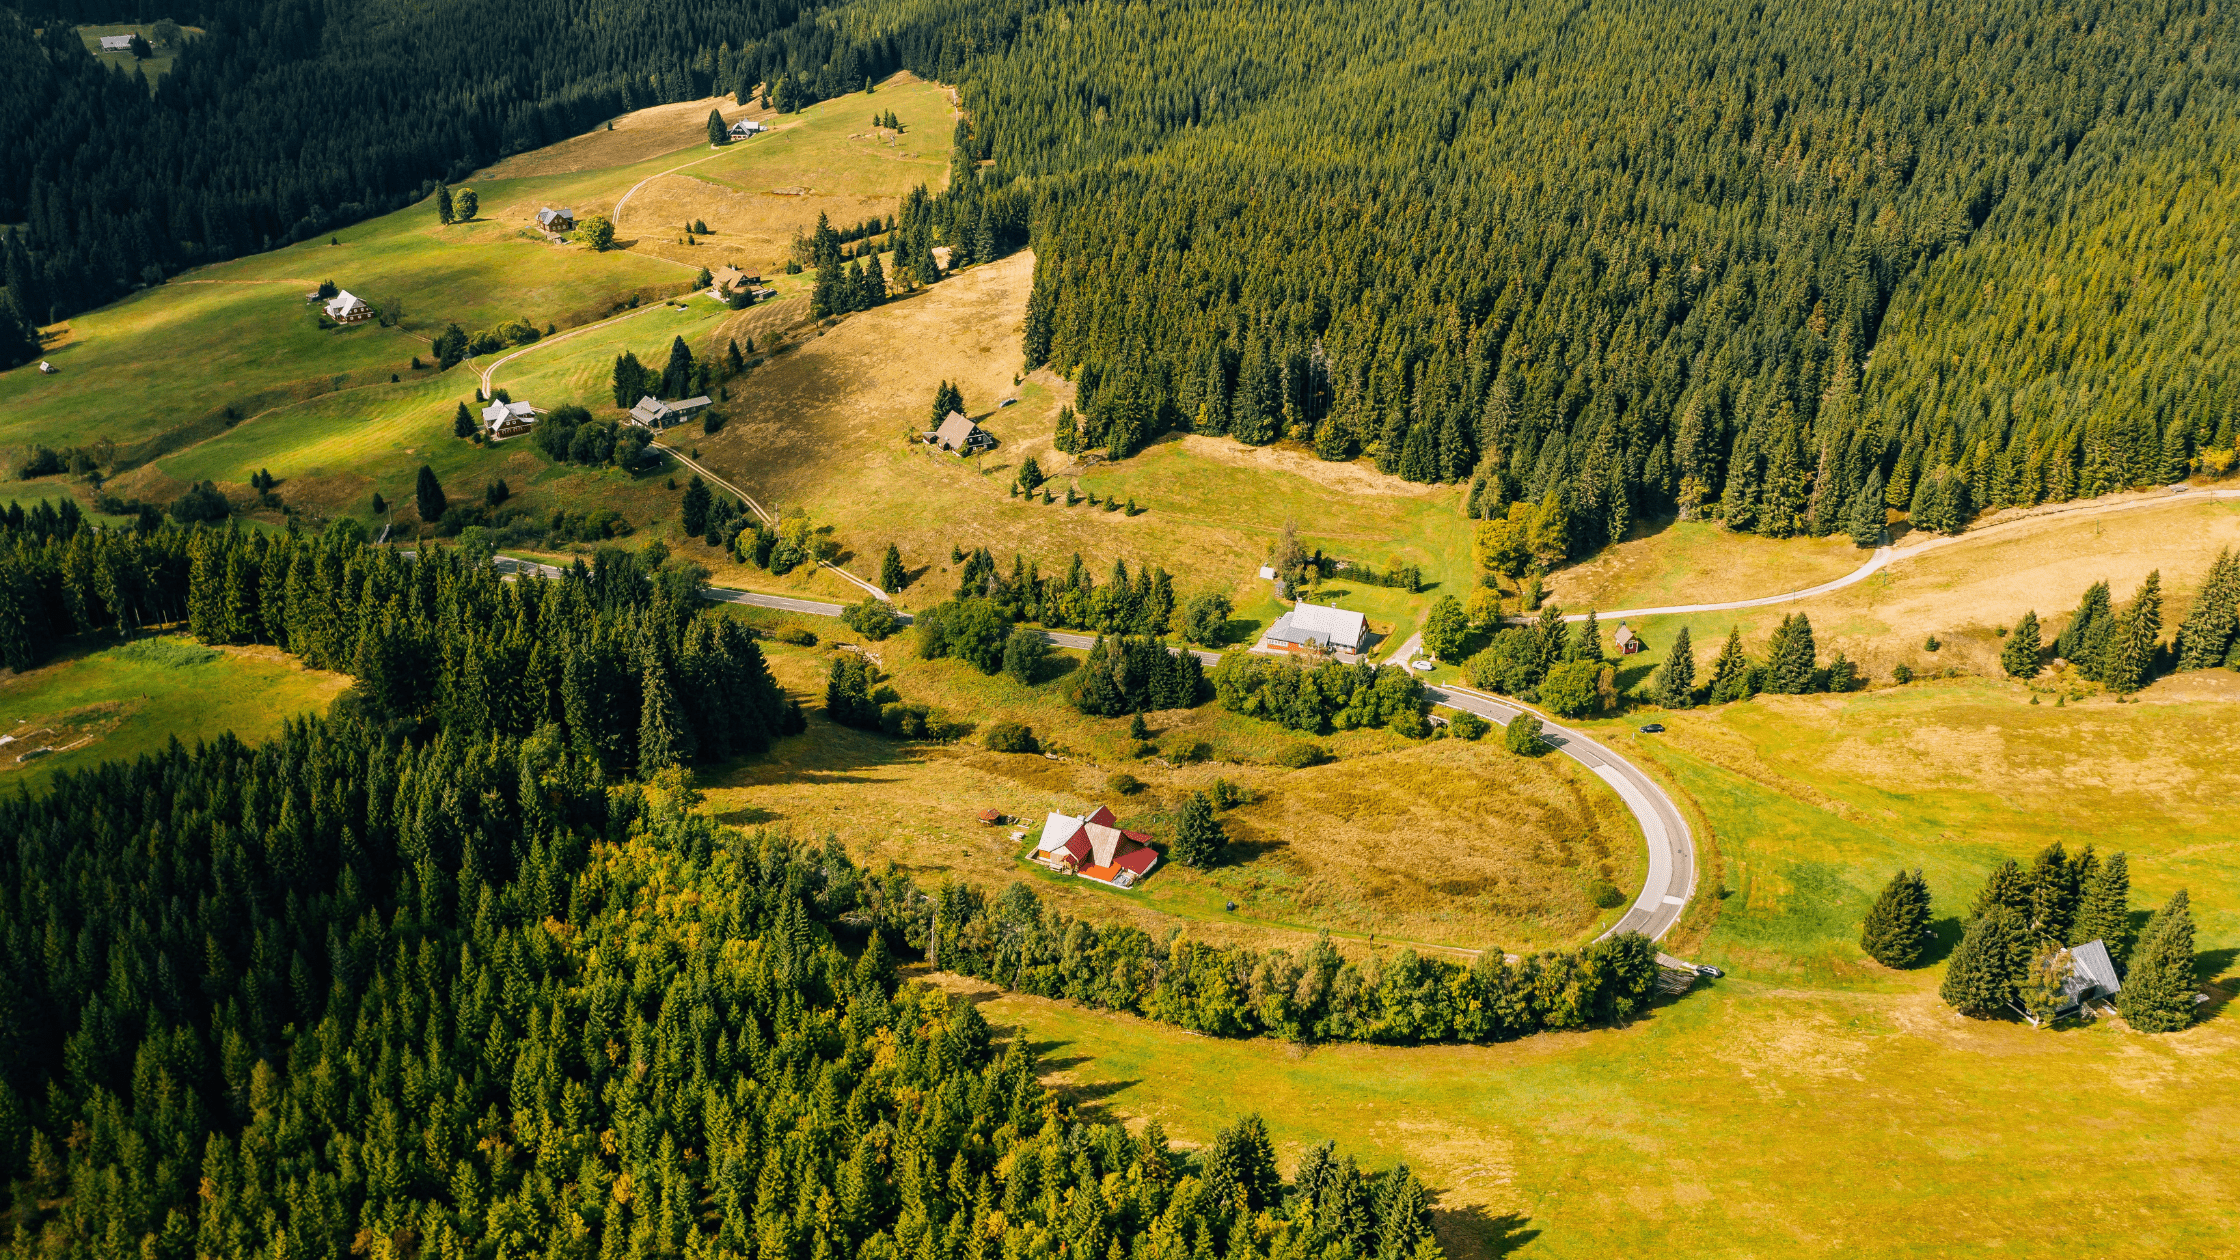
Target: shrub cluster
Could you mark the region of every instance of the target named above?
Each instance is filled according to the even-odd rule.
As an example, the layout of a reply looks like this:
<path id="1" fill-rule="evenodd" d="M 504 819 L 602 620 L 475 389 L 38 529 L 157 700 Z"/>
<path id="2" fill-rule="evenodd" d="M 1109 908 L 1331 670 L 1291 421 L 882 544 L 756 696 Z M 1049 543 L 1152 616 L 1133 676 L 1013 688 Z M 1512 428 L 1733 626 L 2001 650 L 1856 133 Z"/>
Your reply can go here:
<path id="1" fill-rule="evenodd" d="M 1402 666 L 1326 662 L 1309 666 L 1296 660 L 1233 651 L 1225 654 L 1211 675 L 1215 697 L 1227 710 L 1275 722 L 1291 730 L 1314 733 L 1387 726 L 1400 733 L 1418 739 L 1429 734 L 1423 682 Z"/>

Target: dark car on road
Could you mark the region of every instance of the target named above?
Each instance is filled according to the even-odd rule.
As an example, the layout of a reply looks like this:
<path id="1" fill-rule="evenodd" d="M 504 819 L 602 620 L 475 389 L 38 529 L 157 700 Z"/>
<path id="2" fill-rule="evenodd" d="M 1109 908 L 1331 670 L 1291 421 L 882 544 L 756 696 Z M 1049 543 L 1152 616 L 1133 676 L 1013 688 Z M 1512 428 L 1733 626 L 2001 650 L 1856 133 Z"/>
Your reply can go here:
<path id="1" fill-rule="evenodd" d="M 1640 728 L 1641 733 L 1664 733 L 1665 727 L 1660 723 L 1649 723 Z"/>

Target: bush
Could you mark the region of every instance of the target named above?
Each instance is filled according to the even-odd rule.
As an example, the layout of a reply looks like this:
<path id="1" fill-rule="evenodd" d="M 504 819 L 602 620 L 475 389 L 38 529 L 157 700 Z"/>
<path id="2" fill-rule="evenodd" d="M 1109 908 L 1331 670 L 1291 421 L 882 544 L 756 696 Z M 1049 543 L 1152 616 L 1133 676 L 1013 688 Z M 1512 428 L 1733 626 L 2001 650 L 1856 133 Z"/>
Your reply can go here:
<path id="1" fill-rule="evenodd" d="M 1606 910 L 1619 906 L 1624 900 L 1622 892 L 1606 880 L 1598 878 L 1590 883 L 1588 889 L 1589 898 L 1597 908 Z"/>
<path id="2" fill-rule="evenodd" d="M 1005 641 L 1001 669 L 1007 676 L 1024 685 L 1033 685 L 1049 653 L 1049 641 L 1042 633 L 1023 626 L 1014 627 Z"/>
<path id="3" fill-rule="evenodd" d="M 1320 764 L 1327 759 L 1327 751 L 1315 743 L 1301 742 L 1288 745 L 1277 753 L 1273 760 L 1276 765 L 1294 769 L 1302 769 Z"/>
<path id="4" fill-rule="evenodd" d="M 1521 714 L 1507 725 L 1504 734 L 1505 744 L 1510 751 L 1519 755 L 1536 756 L 1547 750 L 1547 745 L 1542 736 L 1543 724 L 1535 715 Z"/>
<path id="5" fill-rule="evenodd" d="M 1479 715 L 1466 711 L 1459 711 L 1450 719 L 1449 730 L 1455 737 L 1473 741 L 1482 737 L 1490 728 L 1490 723 Z"/>
<path id="6" fill-rule="evenodd" d="M 1132 795 L 1142 790 L 1144 784 L 1132 775 L 1125 772 L 1116 772 L 1107 777 L 1107 789 L 1118 795 L 1125 796 Z"/>
<path id="7" fill-rule="evenodd" d="M 928 705 L 894 701 L 880 705 L 878 727 L 882 733 L 893 738 L 906 739 L 945 738 L 945 725 Z"/>
<path id="8" fill-rule="evenodd" d="M 1005 753 L 1034 753 L 1039 751 L 1038 743 L 1030 727 L 1016 722 L 1001 722 L 990 727 L 984 735 L 984 744 L 991 751 Z"/>
<path id="9" fill-rule="evenodd" d="M 780 642 L 800 646 L 814 646 L 819 640 L 812 631 L 796 627 L 787 627 L 774 633 L 772 637 Z"/>
<path id="10" fill-rule="evenodd" d="M 1599 699 L 1596 683 L 1601 667 L 1599 661 L 1579 660 L 1561 663 L 1550 669 L 1539 685 L 1538 692 L 1540 700 L 1560 716 L 1575 717 L 1588 713 L 1597 707 Z"/>
<path id="11" fill-rule="evenodd" d="M 1179 746 L 1173 751 L 1172 757 L 1178 764 L 1201 763 L 1211 759 L 1213 755 L 1212 745 L 1204 741 L 1197 741 Z"/>
<path id="12" fill-rule="evenodd" d="M 172 516 L 182 523 L 211 522 L 226 519 L 230 514 L 230 505 L 223 494 L 216 490 L 213 481 L 205 481 L 193 486 L 174 503 L 170 510 Z"/>
<path id="13" fill-rule="evenodd" d="M 42 476 L 65 472 L 65 464 L 58 452 L 45 446 L 38 446 L 17 468 L 18 478 L 26 480 Z"/>
<path id="14" fill-rule="evenodd" d="M 1234 784 L 1225 778 L 1217 778 L 1210 791 L 1210 799 L 1217 808 L 1224 809 L 1233 808 L 1246 800 L 1245 793 Z"/>
<path id="15" fill-rule="evenodd" d="M 1913 680 L 1914 674 L 1909 666 L 1901 663 L 1895 666 L 1892 671 L 1893 680 L 1900 685 L 1908 684 Z"/>
<path id="16" fill-rule="evenodd" d="M 844 611 L 842 619 L 849 628 L 871 641 L 882 641 L 896 632 L 902 625 L 901 619 L 890 604 L 883 600 L 869 596 Z"/>

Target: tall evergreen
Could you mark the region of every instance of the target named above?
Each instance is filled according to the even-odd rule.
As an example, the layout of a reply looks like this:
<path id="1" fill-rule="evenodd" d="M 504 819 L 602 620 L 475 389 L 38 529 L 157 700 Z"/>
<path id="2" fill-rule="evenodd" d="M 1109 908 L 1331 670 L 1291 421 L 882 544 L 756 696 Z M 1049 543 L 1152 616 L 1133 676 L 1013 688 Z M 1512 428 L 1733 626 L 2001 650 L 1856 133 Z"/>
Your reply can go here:
<path id="1" fill-rule="evenodd" d="M 2000 659 L 2003 670 L 2012 677 L 2026 680 L 2035 678 L 2040 673 L 2043 648 L 2041 631 L 2036 612 L 2032 610 L 2025 613 L 2010 633 L 2002 646 Z"/>
<path id="2" fill-rule="evenodd" d="M 882 560 L 880 582 L 881 588 L 890 594 L 898 592 L 907 584 L 907 574 L 897 545 L 890 542 Z"/>
<path id="3" fill-rule="evenodd" d="M 1879 546 L 1885 534 L 1887 514 L 1884 504 L 1885 485 L 1881 471 L 1876 468 L 1858 493 L 1854 495 L 1844 526 L 1856 545 L 1863 548 Z"/>
<path id="4" fill-rule="evenodd" d="M 2010 1014 L 2017 997 L 2017 984 L 2026 972 L 2031 959 L 2032 941 L 2017 912 L 2004 905 L 1998 905 L 1973 920 L 1949 960 L 1939 991 L 1941 999 L 1961 1013 L 1977 1017 L 1998 1017 Z"/>
<path id="5" fill-rule="evenodd" d="M 1695 670 L 1696 665 L 1688 628 L 1684 626 L 1677 631 L 1665 662 L 1657 674 L 1654 695 L 1656 703 L 1666 708 L 1685 709 L 1694 704 Z"/>
<path id="6" fill-rule="evenodd" d="M 2131 949 L 2131 934 L 2127 856 L 2119 851 L 2099 863 L 2084 882 L 2078 910 L 2072 925 L 2067 943 L 2074 945 L 2101 940 L 2119 969 L 2127 965 Z"/>
<path id="7" fill-rule="evenodd" d="M 2030 878 L 2015 861 L 2007 859 L 1994 868 L 1970 909 L 1970 919 L 1979 918 L 1999 907 L 2004 907 L 2014 912 L 2021 923 L 2027 924 L 2033 912 L 2033 893 Z"/>
<path id="8" fill-rule="evenodd" d="M 2194 927 L 2186 892 L 2180 889 L 2150 920 L 2143 931 L 2117 999 L 2118 1010 L 2128 1024 L 2142 1032 L 2164 1032 L 2182 1030 L 2193 1022 L 2198 991 L 2194 950 Z"/>
<path id="9" fill-rule="evenodd" d="M 1775 635 L 1769 654 L 1764 691 L 1775 694 L 1802 694 L 1813 690 L 1816 649 L 1812 627 L 1806 614 L 1796 613 L 1785 618 Z"/>
<path id="10" fill-rule="evenodd" d="M 434 523 L 442 516 L 447 506 L 446 497 L 438 479 L 430 466 L 423 464 L 418 470 L 416 482 L 416 506 L 422 522 Z"/>
<path id="11" fill-rule="evenodd" d="M 2204 580 L 2189 613 L 2177 631 L 2178 669 L 2186 670 L 2209 668 L 2222 664 L 2234 639 L 2240 632 L 2240 565 L 2240 559 L 2228 549 L 2221 550 Z"/>
<path id="12" fill-rule="evenodd" d="M 719 110 L 711 109 L 706 126 L 709 144 L 713 146 L 720 146 L 728 143 L 729 137 L 728 129 L 722 118 Z"/>
<path id="13" fill-rule="evenodd" d="M 2104 580 L 2088 588 L 2071 620 L 2056 638 L 2054 650 L 2056 656 L 2066 660 L 2087 678 L 2099 680 L 2102 654 L 2112 620 L 2109 586 Z"/>
<path id="14" fill-rule="evenodd" d="M 2059 841 L 2053 841 L 2040 852 L 2029 874 L 2030 904 L 2027 921 L 2032 932 L 2042 940 L 2057 944 L 2066 943 L 2076 916 L 2085 870 L 2098 866 L 2089 846 L 2075 859 L 2070 858 Z"/>
<path id="15" fill-rule="evenodd" d="M 2110 690 L 2120 694 L 2134 693 L 2148 682 L 2155 663 L 2161 626 L 2161 603 L 2159 569 L 2149 574 L 2129 606 L 2117 621 L 2107 644 L 2103 680 Z"/>
<path id="16" fill-rule="evenodd" d="M 1748 698 L 1751 693 L 1751 664 L 1742 647 L 1739 627 L 1732 629 L 1713 665 L 1710 686 L 1710 698 L 1713 703 L 1727 703 Z"/>
<path id="17" fill-rule="evenodd" d="M 1215 816 L 1210 799 L 1204 792 L 1193 791 L 1183 802 L 1170 855 L 1184 866 L 1201 869 L 1216 865 L 1225 851 L 1227 841 L 1224 828 Z"/>
<path id="18" fill-rule="evenodd" d="M 1905 969 L 1917 963 L 1930 935 L 1931 905 L 1929 892 L 1919 868 L 1911 872 L 1897 871 L 1867 913 L 1862 929 L 1861 947 L 1871 958 L 1891 968 Z"/>

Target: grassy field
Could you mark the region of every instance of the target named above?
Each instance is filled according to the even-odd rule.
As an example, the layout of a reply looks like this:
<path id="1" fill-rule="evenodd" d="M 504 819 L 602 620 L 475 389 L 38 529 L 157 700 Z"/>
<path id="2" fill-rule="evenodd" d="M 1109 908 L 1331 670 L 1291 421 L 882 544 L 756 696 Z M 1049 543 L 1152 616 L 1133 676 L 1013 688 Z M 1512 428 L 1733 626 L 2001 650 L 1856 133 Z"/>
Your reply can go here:
<path id="1" fill-rule="evenodd" d="M 986 722 L 992 714 L 1027 722 L 1061 759 L 985 752 L 974 739 L 953 745 L 904 744 L 815 721 L 810 736 L 704 782 L 712 808 L 732 821 L 838 834 L 863 861 L 893 861 L 928 878 L 952 873 L 990 888 L 1027 878 L 1079 914 L 1159 930 L 1179 918 L 1220 937 L 1293 941 L 1319 930 L 1461 948 L 1537 949 L 1585 940 L 1617 916 L 1589 901 L 1589 883 L 1603 878 L 1629 893 L 1639 888 L 1644 862 L 1641 835 L 1602 781 L 1564 758 L 1515 758 L 1495 742 L 1413 741 L 1380 730 L 1319 738 L 1339 761 L 1296 772 L 1266 762 L 1300 737 L 1211 705 L 1149 715 L 1152 741 L 1165 754 L 1203 741 L 1214 760 L 1180 767 L 1135 756 L 1126 721 L 1084 718 L 1062 696 L 1080 654 L 1065 653 L 1032 688 L 951 660 L 917 661 L 906 635 L 871 646 L 901 694 L 963 720 Z M 1077 811 L 1104 800 L 1125 820 L 1165 837 L 1184 796 L 1219 777 L 1244 788 L 1252 800 L 1224 815 L 1237 860 L 1209 872 L 1165 868 L 1138 890 L 1121 892 L 1044 874 L 1021 860 L 1027 845 L 973 818 L 984 807 L 1029 820 L 1030 834 L 1048 810 Z M 798 625 L 820 635 L 816 648 L 763 645 L 781 682 L 813 704 L 820 703 L 832 636 L 852 638 L 838 623 L 755 610 L 732 610 L 752 625 Z M 1145 785 L 1132 795 L 1114 793 L 1107 780 L 1123 770 Z"/>
<path id="2" fill-rule="evenodd" d="M 2228 1204 L 2240 1182 L 2223 1135 L 2240 1117 L 2240 1032 L 2227 1014 L 2240 947 L 2240 826 L 2222 806 L 2237 785 L 2222 735 L 2240 680 L 2222 671 L 2158 682 L 2139 705 L 2030 706 L 2021 686 L 1969 680 L 1847 697 L 1779 698 L 1669 718 L 1667 735 L 1641 738 L 1609 724 L 1596 734 L 1647 758 L 1683 789 L 1716 834 L 1702 882 L 1717 919 L 1672 947 L 1729 969 L 1729 976 L 1625 1030 L 1542 1036 L 1498 1047 L 1295 1049 L 1271 1042 L 1229 1042 L 972 987 L 992 1021 L 1024 1031 L 1045 1053 L 1053 1078 L 1127 1119 L 1159 1118 L 1179 1138 L 1198 1142 L 1246 1111 L 1265 1115 L 1287 1166 L 1324 1136 L 1385 1163 L 1405 1160 L 1439 1190 L 1441 1234 L 1452 1255 L 1937 1255 L 1967 1252 L 2144 1256 L 2225 1253 L 2240 1241 Z M 2215 998 L 2196 1028 L 2166 1037 L 2135 1034 L 2114 1020 L 2050 1031 L 1957 1017 L 1934 996 L 1959 915 L 1995 861 L 2029 857 L 2048 840 L 2128 852 L 2140 912 L 2184 885 L 2194 898 L 2202 974 Z M 1940 957 L 1916 972 L 1892 972 L 1863 958 L 1855 936 L 1871 896 L 1899 864 L 1926 870 L 1940 920 Z"/>
<path id="3" fill-rule="evenodd" d="M 1672 521 L 1660 523 L 1578 564 L 1558 569 L 1546 583 L 1547 600 L 1571 608 L 1625 609 L 1770 596 L 1815 585 L 1845 575 L 1872 557 L 1872 550 L 1856 548 L 1847 537 L 1771 539 L 1731 531 L 1714 521 Z"/>
<path id="4" fill-rule="evenodd" d="M 89 53 L 103 65 L 119 69 L 129 75 L 136 65 L 147 81 L 151 91 L 171 67 L 179 50 L 177 46 L 154 46 L 151 23 L 141 24 L 88 25 L 74 28 Z M 104 36 L 128 35 L 138 32 L 151 43 L 153 55 L 142 60 L 129 52 L 109 52 L 101 50 L 100 39 Z M 202 28 L 181 24 L 182 40 L 198 38 L 205 33 Z"/>
<path id="5" fill-rule="evenodd" d="M 350 682 L 343 675 L 307 670 L 272 648 L 208 648 L 182 636 L 158 636 L 125 643 L 83 643 L 55 662 L 0 681 L 0 733 L 11 740 L 0 752 L 0 789 L 39 788 L 61 771 L 87 768 L 101 761 L 130 758 L 160 750 L 174 737 L 187 745 L 229 731 L 253 743 L 275 734 L 282 721 L 324 709 Z M 41 747 L 58 751 L 25 759 L 24 754 Z"/>

